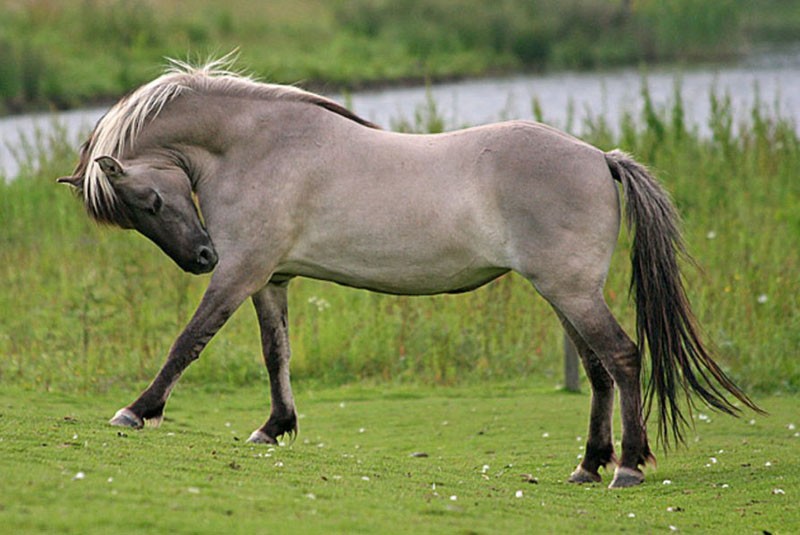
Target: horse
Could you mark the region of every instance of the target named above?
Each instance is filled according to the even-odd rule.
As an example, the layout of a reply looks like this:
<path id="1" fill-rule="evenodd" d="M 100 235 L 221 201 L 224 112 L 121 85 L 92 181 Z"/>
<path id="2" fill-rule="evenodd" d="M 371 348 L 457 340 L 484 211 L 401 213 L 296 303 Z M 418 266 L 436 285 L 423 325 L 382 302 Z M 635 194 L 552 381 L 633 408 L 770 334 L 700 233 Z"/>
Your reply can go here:
<path id="1" fill-rule="evenodd" d="M 532 121 L 508 121 L 434 135 L 393 133 L 380 128 L 332 100 L 296 87 L 263 83 L 236 71 L 225 57 L 199 66 L 173 60 L 161 75 L 118 101 L 99 121 L 82 147 L 74 173 L 57 180 L 72 186 L 95 222 L 140 231 L 187 273 L 213 273 L 197 310 L 171 347 L 164 364 L 144 392 L 110 419 L 110 425 L 134 428 L 160 424 L 170 392 L 184 371 L 244 300 L 251 299 L 259 322 L 263 355 L 269 378 L 271 407 L 268 418 L 247 440 L 274 445 L 280 436 L 297 433 L 297 415 L 290 381 L 287 288 L 294 277 L 307 277 L 387 294 L 422 295 L 471 291 L 510 271 L 523 276 L 548 301 L 577 349 L 592 389 L 589 429 L 583 458 L 568 479 L 574 483 L 601 482 L 599 468 L 615 468 L 610 488 L 630 487 L 644 482 L 643 466 L 654 461 L 645 426 L 654 401 L 659 411 L 659 440 L 683 442 L 687 418 L 679 398 L 687 397 L 690 420 L 694 394 L 710 407 L 736 416 L 745 407 L 761 410 L 720 370 L 703 343 L 682 282 L 678 261 L 685 251 L 671 198 L 644 165 L 619 150 L 606 152 L 554 128 Z M 633 236 L 631 289 L 636 309 L 636 344 L 623 330 L 607 306 L 602 293 L 622 221 L 619 183 L 625 198 L 625 217 Z M 621 455 L 615 454 L 612 433 L 615 388 L 619 389 L 622 428 Z M 650 378 L 642 378 L 643 353 L 650 354 Z"/>

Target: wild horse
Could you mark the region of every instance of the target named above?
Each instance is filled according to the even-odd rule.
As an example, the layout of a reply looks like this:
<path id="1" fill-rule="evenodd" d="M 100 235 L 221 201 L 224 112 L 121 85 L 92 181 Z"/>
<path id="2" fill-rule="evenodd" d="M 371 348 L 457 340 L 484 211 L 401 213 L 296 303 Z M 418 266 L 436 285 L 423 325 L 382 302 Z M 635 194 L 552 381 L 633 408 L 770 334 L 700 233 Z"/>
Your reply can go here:
<path id="1" fill-rule="evenodd" d="M 620 151 L 605 152 L 545 125 L 518 120 L 436 135 L 409 135 L 384 131 L 332 101 L 294 87 L 264 84 L 229 71 L 222 60 L 196 67 L 177 62 L 161 76 L 131 93 L 107 111 L 83 146 L 74 175 L 58 179 L 77 188 L 92 219 L 143 233 L 187 272 L 215 272 L 197 311 L 175 342 L 157 376 L 133 403 L 117 412 L 110 424 L 136 428 L 161 421 L 170 392 L 182 373 L 237 308 L 251 297 L 260 323 L 263 353 L 271 385 L 271 412 L 267 422 L 249 436 L 252 443 L 274 443 L 281 434 L 297 432 L 297 420 L 290 379 L 286 288 L 293 277 L 303 276 L 385 293 L 415 295 L 470 291 L 512 270 L 525 277 L 552 306 L 579 352 L 593 391 L 586 455 L 569 480 L 578 483 L 600 481 L 599 466 L 617 465 L 611 487 L 628 487 L 644 481 L 640 466 L 654 459 L 648 444 L 643 406 L 658 405 L 660 437 L 680 441 L 686 420 L 677 398 L 694 393 L 712 407 L 734 415 L 740 409 L 726 398 L 725 390 L 749 408 L 759 410 L 721 371 L 702 344 L 682 284 L 677 259 L 682 250 L 676 212 L 667 194 L 644 167 Z M 631 284 L 636 303 L 638 346 L 632 342 L 609 311 L 602 292 L 620 227 L 619 181 L 626 197 L 626 219 L 633 232 Z M 622 419 L 622 453 L 617 459 L 611 438 L 615 384 L 619 388 Z M 640 374 L 645 348 L 652 358 L 643 401 Z"/>

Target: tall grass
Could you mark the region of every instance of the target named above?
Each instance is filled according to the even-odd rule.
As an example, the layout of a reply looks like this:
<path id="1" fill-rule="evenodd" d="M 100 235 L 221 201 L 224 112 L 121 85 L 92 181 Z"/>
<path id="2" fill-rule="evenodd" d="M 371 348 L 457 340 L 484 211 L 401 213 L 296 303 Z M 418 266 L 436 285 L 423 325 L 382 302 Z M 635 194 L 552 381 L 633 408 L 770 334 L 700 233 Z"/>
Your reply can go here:
<path id="1" fill-rule="evenodd" d="M 639 115 L 625 115 L 612 125 L 606 117 L 587 115 L 583 121 L 584 137 L 604 149 L 620 146 L 651 166 L 672 194 L 684 219 L 684 235 L 700 269 L 686 265 L 688 294 L 724 368 L 746 388 L 772 392 L 800 390 L 800 186 L 800 142 L 793 126 L 761 102 L 755 105 L 748 117 L 734 117 L 727 96 L 712 94 L 711 138 L 702 138 L 684 117 L 679 87 L 670 106 L 655 107 L 644 84 Z M 153 375 L 199 300 L 208 278 L 187 276 L 145 239 L 135 233 L 96 227 L 84 214 L 79 202 L 52 179 L 71 170 L 77 140 L 39 138 L 29 141 L 26 155 L 30 163 L 16 180 L 0 185 L 0 382 L 37 388 L 103 391 L 117 384 L 144 383 Z M 519 378 L 538 373 L 560 382 L 562 346 L 561 330 L 549 307 L 521 277 L 509 275 L 475 292 L 463 295 L 416 298 L 378 295 L 308 280 L 294 280 L 290 287 L 290 323 L 294 378 L 335 385 L 359 379 L 437 384 Z M 191 367 L 184 380 L 225 385 L 247 384 L 264 376 L 256 320 L 249 304 L 245 304 L 210 344 L 199 361 Z M 633 312 L 626 296 L 630 271 L 627 234 L 622 232 L 606 289 L 607 300 L 628 331 L 632 332 Z M 440 128 L 443 122 L 431 100 L 412 117 L 396 121 L 395 126 L 411 132 Z M 543 114 L 534 102 L 533 114 Z"/>

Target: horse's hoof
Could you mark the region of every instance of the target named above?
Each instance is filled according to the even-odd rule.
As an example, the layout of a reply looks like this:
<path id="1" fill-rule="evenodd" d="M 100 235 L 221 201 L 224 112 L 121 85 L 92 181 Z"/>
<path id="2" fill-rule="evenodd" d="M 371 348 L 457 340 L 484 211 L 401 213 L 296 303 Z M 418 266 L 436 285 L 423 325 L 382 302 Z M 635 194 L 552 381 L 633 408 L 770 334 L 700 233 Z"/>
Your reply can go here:
<path id="1" fill-rule="evenodd" d="M 144 425 L 144 421 L 139 417 L 127 408 L 124 408 L 119 410 L 109 422 L 110 425 L 124 427 L 128 427 L 136 429 L 141 429 Z"/>
<path id="2" fill-rule="evenodd" d="M 264 433 L 261 429 L 257 429 L 259 430 L 254 431 L 247 440 L 247 443 L 258 444 L 264 444 L 277 445 L 277 440 Z"/>
<path id="3" fill-rule="evenodd" d="M 644 480 L 644 474 L 639 470 L 618 466 L 615 471 L 614 477 L 609 487 L 611 489 L 632 487 L 641 484 Z"/>
<path id="4" fill-rule="evenodd" d="M 568 480 L 571 483 L 580 484 L 601 482 L 602 480 L 601 476 L 597 473 L 593 473 L 585 469 L 581 466 L 578 466 L 573 472 L 570 476 Z"/>

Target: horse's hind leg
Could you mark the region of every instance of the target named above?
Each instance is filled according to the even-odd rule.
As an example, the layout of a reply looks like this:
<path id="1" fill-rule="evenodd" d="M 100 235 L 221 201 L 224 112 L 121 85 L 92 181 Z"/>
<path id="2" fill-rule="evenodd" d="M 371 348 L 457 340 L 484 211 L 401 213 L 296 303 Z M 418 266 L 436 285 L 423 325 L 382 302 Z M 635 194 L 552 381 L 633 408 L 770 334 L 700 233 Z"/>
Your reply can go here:
<path id="1" fill-rule="evenodd" d="M 605 467 L 617 463 L 613 445 L 612 422 L 614 399 L 614 381 L 603 365 L 600 360 L 572 326 L 561 314 L 557 312 L 564 327 L 574 344 L 579 354 L 591 386 L 592 392 L 592 402 L 588 436 L 584 456 L 579 465 L 571 475 L 569 481 L 573 483 L 583 483 L 600 482 L 602 479 L 598 472 L 601 466 Z"/>
<path id="2" fill-rule="evenodd" d="M 558 295 L 543 294 L 566 320 L 594 354 L 619 388 L 622 425 L 622 453 L 610 488 L 630 487 L 644 481 L 644 475 L 639 467 L 654 460 L 648 444 L 642 412 L 642 401 L 640 380 L 641 366 L 641 357 L 636 346 L 625 333 L 607 307 L 599 289 L 584 296 L 578 296 L 574 293 Z"/>
<path id="3" fill-rule="evenodd" d="M 297 433 L 297 417 L 291 388 L 289 367 L 290 353 L 288 330 L 287 297 L 287 284 L 269 284 L 252 296 L 260 327 L 264 360 L 269 374 L 271 394 L 271 412 L 268 420 L 263 426 L 253 432 L 247 442 L 275 444 L 280 436 L 286 433 Z"/>

